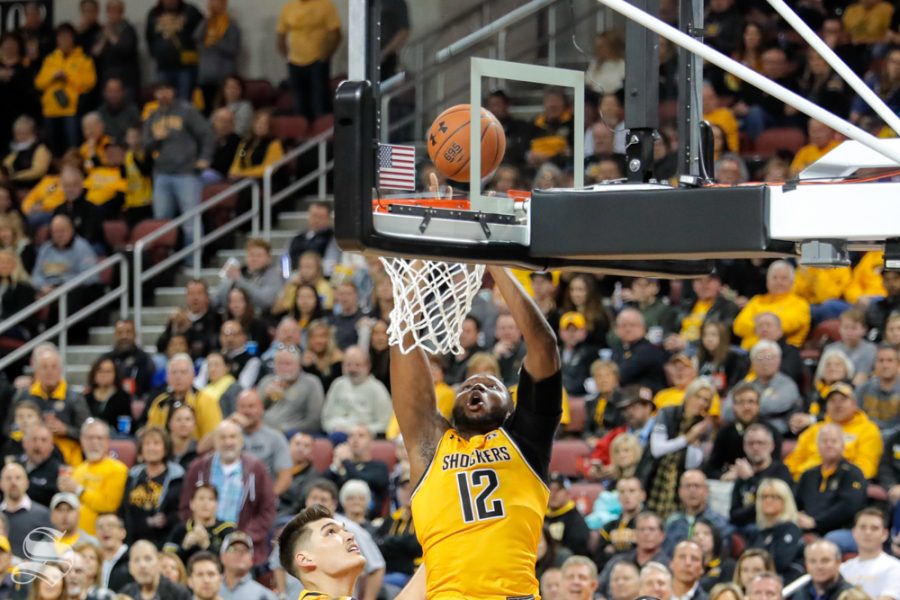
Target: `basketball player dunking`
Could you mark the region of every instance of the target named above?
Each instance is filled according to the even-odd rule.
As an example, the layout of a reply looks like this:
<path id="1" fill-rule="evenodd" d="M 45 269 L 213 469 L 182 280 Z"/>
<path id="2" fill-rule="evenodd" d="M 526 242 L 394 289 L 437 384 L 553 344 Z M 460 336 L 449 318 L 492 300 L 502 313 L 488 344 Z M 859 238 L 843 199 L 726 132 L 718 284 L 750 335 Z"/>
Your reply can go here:
<path id="1" fill-rule="evenodd" d="M 536 553 L 549 494 L 546 484 L 553 438 L 561 417 L 561 393 L 560 362 L 555 336 L 536 305 L 504 268 L 488 268 L 523 336 L 527 349 L 519 379 L 516 407 L 503 383 L 493 376 L 475 375 L 463 382 L 456 397 L 450 423 L 436 409 L 435 393 L 424 351 L 417 349 L 405 356 L 396 346 L 391 349 L 391 379 L 394 408 L 409 455 L 412 481 L 418 482 L 412 501 L 413 520 L 423 549 L 428 599 L 525 599 L 538 597 L 538 583 L 535 577 Z"/>

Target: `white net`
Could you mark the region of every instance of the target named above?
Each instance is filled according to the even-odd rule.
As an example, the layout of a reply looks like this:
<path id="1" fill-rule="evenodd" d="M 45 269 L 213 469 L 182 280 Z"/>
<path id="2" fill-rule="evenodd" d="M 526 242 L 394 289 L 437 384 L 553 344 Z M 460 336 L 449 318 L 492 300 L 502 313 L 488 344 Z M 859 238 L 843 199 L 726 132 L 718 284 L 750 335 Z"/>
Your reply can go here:
<path id="1" fill-rule="evenodd" d="M 481 287 L 485 266 L 418 259 L 392 258 L 381 257 L 381 261 L 393 283 L 394 307 L 391 312 L 388 332 L 390 345 L 397 345 L 405 355 L 418 346 L 433 354 L 461 354 L 460 337 L 463 321 L 470 310 L 473 299 Z"/>

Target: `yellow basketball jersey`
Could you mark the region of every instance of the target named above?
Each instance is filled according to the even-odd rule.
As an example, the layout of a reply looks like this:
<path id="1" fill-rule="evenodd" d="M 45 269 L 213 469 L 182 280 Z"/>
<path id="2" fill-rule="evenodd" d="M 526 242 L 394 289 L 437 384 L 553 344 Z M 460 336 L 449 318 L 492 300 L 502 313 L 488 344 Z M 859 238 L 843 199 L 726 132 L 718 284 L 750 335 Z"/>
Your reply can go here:
<path id="1" fill-rule="evenodd" d="M 519 448 L 503 428 L 466 440 L 451 428 L 443 435 L 433 460 L 414 493 L 412 500 L 413 519 L 424 554 L 429 599 L 497 599 L 539 597 L 535 574 L 536 552 L 549 496 L 549 489 L 528 463 Z"/>

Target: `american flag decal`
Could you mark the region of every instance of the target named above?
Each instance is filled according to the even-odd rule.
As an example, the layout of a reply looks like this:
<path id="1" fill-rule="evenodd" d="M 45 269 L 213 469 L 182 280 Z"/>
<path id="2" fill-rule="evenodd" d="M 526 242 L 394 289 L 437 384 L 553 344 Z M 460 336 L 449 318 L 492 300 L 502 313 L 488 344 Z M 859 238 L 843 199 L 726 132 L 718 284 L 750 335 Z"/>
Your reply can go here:
<path id="1" fill-rule="evenodd" d="M 378 144 L 378 186 L 384 188 L 398 190 L 407 190 L 416 191 L 415 147 L 411 146 L 384 144 Z"/>

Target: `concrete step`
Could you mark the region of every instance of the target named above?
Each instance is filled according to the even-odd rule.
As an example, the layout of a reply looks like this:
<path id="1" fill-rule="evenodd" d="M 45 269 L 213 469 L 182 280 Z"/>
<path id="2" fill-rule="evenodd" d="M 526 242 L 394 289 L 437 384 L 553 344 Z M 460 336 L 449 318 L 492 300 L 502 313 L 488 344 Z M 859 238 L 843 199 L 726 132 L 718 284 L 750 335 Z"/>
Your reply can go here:
<path id="1" fill-rule="evenodd" d="M 278 230 L 287 231 L 293 231 L 295 235 L 300 232 L 307 230 L 308 216 L 308 211 L 299 211 L 283 212 L 278 216 L 277 225 Z"/>
<path id="2" fill-rule="evenodd" d="M 185 303 L 185 290 L 182 285 L 177 287 L 158 287 L 154 289 L 155 294 L 153 303 L 155 308 L 167 307 L 170 312 L 175 308 L 183 307 Z"/>
<path id="3" fill-rule="evenodd" d="M 141 314 L 141 322 L 143 326 L 164 326 L 166 324 L 173 313 L 173 307 L 163 306 L 142 307 Z M 134 313 L 132 311 L 129 316 L 134 317 Z"/>
<path id="4" fill-rule="evenodd" d="M 83 387 L 85 385 L 91 366 L 90 364 L 71 364 L 66 361 L 65 376 L 67 383 L 73 386 Z"/>
<path id="5" fill-rule="evenodd" d="M 113 342 L 114 326 L 105 326 L 103 327 L 93 327 L 90 331 L 90 345 L 97 346 L 111 347 Z M 143 325 L 142 329 L 140 343 L 143 348 L 154 347 L 159 336 L 164 330 L 166 326 L 160 325 Z"/>
<path id="6" fill-rule="evenodd" d="M 66 354 L 65 361 L 67 368 L 74 365 L 91 365 L 97 359 L 111 350 L 112 346 L 97 345 L 83 346 L 68 346 Z M 145 345 L 143 348 L 145 352 L 152 354 L 156 352 L 155 345 Z"/>
<path id="7" fill-rule="evenodd" d="M 208 286 L 212 287 L 217 286 L 220 280 L 219 274 L 220 268 L 202 268 L 200 271 L 199 277 L 206 282 Z M 193 279 L 193 272 L 189 269 L 185 269 L 178 272 L 175 276 L 175 285 L 183 287 L 187 284 L 188 280 Z"/>

